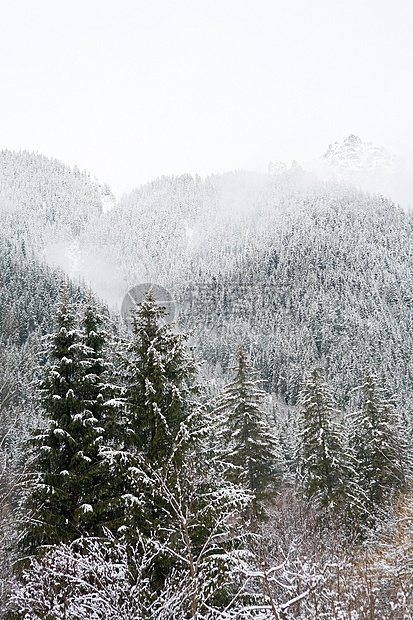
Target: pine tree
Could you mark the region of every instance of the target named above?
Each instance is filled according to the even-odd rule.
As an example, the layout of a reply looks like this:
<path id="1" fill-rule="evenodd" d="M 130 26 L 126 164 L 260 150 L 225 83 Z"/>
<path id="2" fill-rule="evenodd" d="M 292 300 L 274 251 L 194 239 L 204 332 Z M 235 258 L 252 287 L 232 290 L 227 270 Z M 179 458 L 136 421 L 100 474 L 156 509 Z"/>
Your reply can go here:
<path id="1" fill-rule="evenodd" d="M 159 526 L 162 507 L 150 488 L 142 483 L 142 478 L 136 474 L 145 467 L 168 476 L 169 482 L 174 471 L 178 473 L 187 444 L 186 424 L 191 413 L 193 400 L 191 383 L 195 377 L 196 362 L 186 350 L 187 334 L 175 333 L 170 325 L 163 322 L 165 309 L 158 305 L 149 289 L 147 294 L 132 316 L 132 338 L 124 344 L 119 369 L 122 386 L 122 394 L 117 400 L 119 416 L 113 443 L 102 450 L 112 479 L 116 479 L 119 483 L 112 501 L 112 508 L 118 514 L 117 529 L 131 544 L 140 536 L 151 537 Z M 159 568 L 160 576 L 163 568 Z"/>
<path id="2" fill-rule="evenodd" d="M 124 359 L 126 384 L 123 400 L 126 412 L 125 445 L 133 450 L 143 453 L 148 462 L 157 467 L 167 462 L 173 453 L 175 446 L 175 440 L 182 424 L 190 413 L 190 381 L 194 378 L 196 363 L 187 350 L 186 346 L 188 335 L 181 333 L 174 333 L 171 326 L 162 320 L 166 313 L 162 306 L 158 306 L 150 289 L 132 317 L 133 338 L 127 347 Z"/>
<path id="3" fill-rule="evenodd" d="M 318 370 L 314 369 L 304 384 L 300 397 L 299 434 L 297 448 L 297 458 L 303 494 L 307 499 L 316 501 L 322 506 L 337 511 L 344 500 L 347 477 L 347 465 L 345 461 L 343 441 L 337 421 L 338 413 L 336 405 L 329 391 Z"/>
<path id="4" fill-rule="evenodd" d="M 401 421 L 390 400 L 386 396 L 385 391 L 379 384 L 377 377 L 366 371 L 363 383 L 359 388 L 361 399 L 361 405 L 359 410 L 352 414 L 350 418 L 352 434 L 350 443 L 354 453 L 357 471 L 357 483 L 364 495 L 365 499 L 363 511 L 357 518 L 368 527 L 373 526 L 376 519 L 385 508 L 396 499 L 398 494 L 406 489 L 411 470 L 411 453 Z"/>
<path id="5" fill-rule="evenodd" d="M 96 509 L 102 498 L 103 480 L 107 481 L 99 451 L 105 431 L 104 409 L 100 376 L 106 366 L 100 355 L 104 341 L 104 335 L 98 331 L 99 318 L 91 306 L 87 309 L 83 324 L 83 330 L 79 328 L 79 315 L 65 301 L 57 315 L 57 332 L 49 337 L 45 375 L 41 383 L 41 400 L 45 416 L 45 428 L 36 435 L 33 442 L 38 455 L 34 479 L 31 485 L 25 507 L 29 509 L 31 518 L 22 536 L 22 547 L 29 551 L 35 551 L 38 546 L 70 541 L 84 534 L 97 534 L 100 530 L 100 521 L 102 517 Z"/>
<path id="6" fill-rule="evenodd" d="M 80 349 L 81 357 L 80 395 L 83 401 L 83 454 L 89 461 L 89 468 L 85 469 L 84 480 L 85 493 L 89 499 L 89 511 L 83 515 L 84 529 L 89 534 L 101 536 L 104 528 L 109 526 L 116 515 L 111 507 L 112 499 L 117 482 L 110 480 L 106 461 L 102 456 L 102 447 L 110 443 L 116 430 L 116 419 L 117 413 L 111 405 L 112 400 L 118 391 L 111 381 L 112 375 L 112 365 L 110 359 L 112 353 L 110 346 L 112 338 L 106 329 L 107 320 L 90 301 L 85 310 L 81 326 L 82 345 Z"/>
<path id="7" fill-rule="evenodd" d="M 234 379 L 224 387 L 223 394 L 219 399 L 214 414 L 217 419 L 217 432 L 220 442 L 220 456 L 226 469 L 228 479 L 232 482 L 238 484 L 252 492 L 258 502 L 273 493 L 278 484 L 282 469 L 280 453 L 276 440 L 270 430 L 262 404 L 265 397 L 265 392 L 259 388 L 260 380 L 256 379 L 256 373 L 248 363 L 247 354 L 240 346 L 237 353 L 237 367 L 232 369 L 236 373 Z"/>

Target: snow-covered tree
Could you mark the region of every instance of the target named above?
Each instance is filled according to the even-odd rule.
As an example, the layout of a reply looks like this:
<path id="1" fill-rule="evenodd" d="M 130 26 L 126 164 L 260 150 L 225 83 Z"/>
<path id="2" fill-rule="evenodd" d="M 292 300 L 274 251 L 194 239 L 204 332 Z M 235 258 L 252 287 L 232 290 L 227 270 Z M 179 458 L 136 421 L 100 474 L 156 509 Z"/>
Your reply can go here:
<path id="1" fill-rule="evenodd" d="M 123 379 L 125 386 L 123 400 L 125 408 L 124 435 L 125 447 L 129 447 L 133 451 L 142 452 L 148 461 L 157 466 L 167 462 L 175 447 L 175 440 L 181 425 L 190 413 L 190 383 L 194 377 L 196 363 L 187 348 L 188 335 L 183 333 L 175 333 L 170 325 L 164 322 L 165 308 L 158 306 L 149 288 L 145 297 L 132 316 L 132 339 L 127 345 L 123 359 L 124 369 Z"/>
<path id="2" fill-rule="evenodd" d="M 10 343 L 0 343 L 0 350 L 0 616 L 6 596 L 10 588 L 10 579 L 13 566 L 19 556 L 17 548 L 19 515 L 17 508 L 24 495 L 26 478 L 32 465 L 32 457 L 26 446 L 26 442 L 38 422 L 38 408 L 32 397 L 32 380 L 36 365 L 35 349 L 30 346 L 20 348 Z"/>
<path id="3" fill-rule="evenodd" d="M 343 500 L 347 482 L 345 457 L 343 451 L 343 438 L 337 420 L 339 412 L 326 384 L 317 369 L 314 369 L 304 384 L 300 397 L 299 435 L 297 439 L 297 458 L 302 489 L 305 497 L 310 500 L 314 500 L 322 506 L 337 511 Z"/>
<path id="4" fill-rule="evenodd" d="M 145 467 L 161 476 L 167 475 L 168 484 L 172 484 L 173 478 L 178 476 L 190 439 L 188 428 L 189 418 L 194 412 L 193 383 L 197 364 L 186 346 L 188 335 L 174 332 L 173 328 L 162 320 L 165 312 L 164 308 L 158 306 L 150 290 L 132 316 L 132 335 L 130 341 L 124 343 L 119 368 L 119 377 L 123 392 L 115 401 L 119 417 L 110 442 L 101 451 L 113 482 L 113 496 L 110 503 L 115 518 L 109 528 L 125 537 L 132 546 L 139 537 L 153 537 L 160 526 L 166 527 L 164 505 L 165 500 L 154 491 L 149 478 L 148 485 L 139 473 Z M 154 562 L 152 583 L 159 589 L 172 569 L 171 559 L 158 556 Z"/>
<path id="5" fill-rule="evenodd" d="M 330 515 L 297 496 L 294 492 L 288 490 L 279 494 L 269 509 L 269 519 L 261 524 L 260 530 L 251 539 L 248 547 L 239 553 L 238 574 L 234 573 L 234 582 L 242 585 L 244 599 L 239 595 L 230 611 L 229 618 L 257 619 L 272 618 L 287 620 L 329 619 L 352 617 L 343 606 L 345 575 L 349 561 L 344 539 L 336 529 Z"/>
<path id="6" fill-rule="evenodd" d="M 258 502 L 271 495 L 279 484 L 282 470 L 279 446 L 269 426 L 263 404 L 266 394 L 258 385 L 262 382 L 256 378 L 257 374 L 249 364 L 246 352 L 239 346 L 237 354 L 237 367 L 232 369 L 235 373 L 235 378 L 223 388 L 223 392 L 217 403 L 214 413 L 216 420 L 216 430 L 219 442 L 219 456 L 226 468 L 226 474 L 229 480 L 244 487 L 254 494 Z"/>
<path id="7" fill-rule="evenodd" d="M 395 506 L 390 510 L 391 518 L 384 529 L 374 541 L 367 547 L 365 555 L 365 581 L 369 580 L 373 585 L 372 589 L 374 600 L 374 606 L 377 611 L 377 617 L 384 616 L 390 607 L 395 617 L 410 618 L 413 614 L 413 500 L 411 492 L 402 496 Z"/>
<path id="8" fill-rule="evenodd" d="M 38 456 L 25 507 L 30 513 L 30 520 L 25 524 L 22 539 L 23 548 L 33 552 L 41 545 L 70 541 L 85 533 L 95 534 L 99 532 L 103 516 L 96 508 L 104 493 L 102 485 L 107 485 L 107 475 L 103 470 L 99 449 L 105 433 L 104 408 L 100 375 L 106 367 L 101 357 L 104 337 L 98 328 L 99 319 L 92 307 L 87 308 L 82 330 L 79 326 L 78 312 L 65 301 L 58 312 L 57 321 L 57 332 L 49 337 L 48 342 L 45 376 L 41 383 L 41 400 L 45 417 L 45 426 L 34 438 L 33 442 Z"/>
<path id="9" fill-rule="evenodd" d="M 119 389 L 112 382 L 111 342 L 113 338 L 107 329 L 107 319 L 90 300 L 83 313 L 80 328 L 81 341 L 80 354 L 80 380 L 79 393 L 83 403 L 83 419 L 82 452 L 89 465 L 85 470 L 82 482 L 89 499 L 89 509 L 84 516 L 84 531 L 91 535 L 102 535 L 103 528 L 109 526 L 114 516 L 111 506 L 116 481 L 110 481 L 107 465 L 101 454 L 102 446 L 111 443 L 116 427 L 116 411 L 110 404 Z"/>
<path id="10" fill-rule="evenodd" d="M 149 542 L 157 552 L 151 567 L 148 567 L 148 573 L 152 575 L 152 584 L 159 582 L 159 572 L 167 568 L 165 583 L 172 582 L 179 593 L 182 618 L 200 619 L 208 616 L 208 612 L 228 603 L 229 593 L 232 589 L 232 572 L 235 567 L 236 558 L 233 554 L 233 550 L 242 546 L 247 535 L 242 526 L 240 516 L 249 507 L 252 497 L 241 488 L 225 480 L 216 469 L 192 449 L 185 452 L 178 470 L 174 467 L 172 458 L 170 462 L 171 472 L 164 469 L 155 469 L 144 459 L 134 469 L 132 474 L 136 485 L 152 496 L 153 502 L 158 508 L 158 523 L 153 529 Z"/>
<path id="11" fill-rule="evenodd" d="M 152 558 L 152 552 L 141 547 L 138 553 L 111 538 L 105 539 L 80 539 L 74 543 L 62 543 L 49 547 L 41 557 L 31 558 L 29 565 L 24 569 L 20 578 L 14 580 L 12 593 L 6 609 L 12 618 L 29 618 L 33 620 L 48 618 L 55 620 L 138 620 L 142 618 L 155 619 L 159 610 L 155 609 L 145 571 Z"/>
<path id="12" fill-rule="evenodd" d="M 411 452 L 404 429 L 398 414 L 375 375 L 366 371 L 363 383 L 359 388 L 361 400 L 361 408 L 350 416 L 350 421 L 352 434 L 350 443 L 354 454 L 357 471 L 356 481 L 364 495 L 365 501 L 362 514 L 357 517 L 366 525 L 371 526 L 380 515 L 380 511 L 394 501 L 398 494 L 406 489 L 411 473 Z"/>

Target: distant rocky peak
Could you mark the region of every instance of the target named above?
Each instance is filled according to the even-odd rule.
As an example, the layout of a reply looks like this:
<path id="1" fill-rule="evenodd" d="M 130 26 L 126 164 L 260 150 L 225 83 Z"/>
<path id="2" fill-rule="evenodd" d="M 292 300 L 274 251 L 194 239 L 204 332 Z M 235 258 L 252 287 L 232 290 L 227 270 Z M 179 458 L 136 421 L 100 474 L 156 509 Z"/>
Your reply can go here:
<path id="1" fill-rule="evenodd" d="M 330 167 L 342 171 L 368 170 L 375 171 L 390 168 L 394 163 L 393 158 L 383 147 L 377 146 L 370 142 L 363 142 L 357 135 L 351 134 L 341 143 L 337 142 L 330 144 L 326 152 L 323 156 L 324 162 Z"/>

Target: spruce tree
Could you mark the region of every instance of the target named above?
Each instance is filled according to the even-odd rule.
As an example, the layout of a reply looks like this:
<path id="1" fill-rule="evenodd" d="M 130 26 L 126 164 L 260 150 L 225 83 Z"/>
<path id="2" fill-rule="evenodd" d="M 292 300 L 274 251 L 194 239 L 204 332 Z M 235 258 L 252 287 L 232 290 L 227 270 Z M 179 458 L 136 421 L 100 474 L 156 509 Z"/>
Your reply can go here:
<path id="1" fill-rule="evenodd" d="M 196 363 L 187 350 L 186 345 L 189 335 L 174 332 L 171 326 L 162 320 L 166 313 L 165 308 L 158 306 L 149 288 L 145 297 L 132 316 L 132 339 L 126 349 L 124 360 L 126 385 L 123 399 L 126 414 L 125 445 L 144 455 L 148 462 L 157 467 L 167 462 L 174 452 L 176 438 L 182 424 L 190 413 L 189 403 L 191 390 L 189 383 L 194 378 Z"/>
<path id="2" fill-rule="evenodd" d="M 356 475 L 357 483 L 365 499 L 362 512 L 354 517 L 370 528 L 386 507 L 397 498 L 398 494 L 406 489 L 411 472 L 412 459 L 406 432 L 403 428 L 400 418 L 385 391 L 379 384 L 377 377 L 366 371 L 363 382 L 359 389 L 361 401 L 359 410 L 350 415 L 352 433 L 350 443 L 353 450 L 357 470 Z"/>
<path id="3" fill-rule="evenodd" d="M 48 338 L 47 361 L 41 386 L 41 401 L 45 418 L 45 428 L 38 432 L 33 441 L 38 456 L 25 507 L 31 514 L 22 536 L 22 547 L 32 553 L 38 546 L 70 541 L 84 534 L 96 534 L 100 532 L 100 522 L 102 517 L 96 507 L 104 494 L 103 480 L 107 481 L 99 451 L 105 431 L 104 409 L 100 377 L 105 365 L 101 357 L 104 335 L 98 333 L 99 320 L 91 306 L 87 309 L 82 330 L 79 325 L 80 319 L 78 313 L 65 301 L 59 311 L 57 318 L 57 332 Z"/>
<path id="4" fill-rule="evenodd" d="M 246 352 L 239 346 L 236 359 L 238 365 L 232 369 L 235 373 L 235 378 L 225 386 L 222 395 L 218 400 L 214 414 L 217 420 L 216 426 L 220 444 L 220 456 L 226 470 L 226 475 L 229 480 L 252 492 L 258 502 L 272 494 L 279 483 L 282 469 L 280 451 L 276 440 L 269 427 L 263 407 L 263 403 L 266 394 L 258 385 L 262 382 L 256 378 L 257 374 L 249 364 Z"/>
<path id="5" fill-rule="evenodd" d="M 344 500 L 346 489 L 346 483 L 349 478 L 347 464 L 345 460 L 343 438 L 336 420 L 339 412 L 328 388 L 317 369 L 314 369 L 303 386 L 300 396 L 299 434 L 297 448 L 297 459 L 303 494 L 307 499 L 316 501 L 323 507 L 338 511 Z"/>
<path id="6" fill-rule="evenodd" d="M 80 349 L 81 360 L 80 395 L 83 402 L 83 454 L 89 461 L 89 467 L 85 468 L 84 477 L 85 494 L 89 499 L 89 511 L 82 516 L 84 530 L 93 535 L 102 535 L 104 527 L 109 527 L 114 517 L 114 513 L 111 507 L 112 499 L 117 482 L 110 479 L 106 461 L 102 456 L 102 447 L 113 441 L 116 430 L 116 411 L 111 404 L 113 398 L 117 393 L 118 389 L 112 382 L 111 342 L 112 338 L 106 329 L 107 319 L 90 300 L 85 310 L 81 324 L 82 345 Z"/>
<path id="7" fill-rule="evenodd" d="M 160 525 L 162 507 L 150 487 L 144 484 L 139 473 L 146 468 L 168 477 L 169 484 L 174 471 L 178 473 L 187 444 L 187 422 L 192 410 L 193 392 L 191 385 L 195 375 L 196 363 L 186 347 L 188 335 L 174 332 L 172 326 L 164 322 L 165 309 L 157 304 L 150 289 L 132 316 L 132 332 L 130 340 L 123 343 L 119 368 L 122 390 L 117 402 L 119 416 L 113 442 L 103 450 L 105 460 L 113 478 L 120 481 L 111 505 L 118 514 L 118 531 L 132 543 L 142 536 L 151 537 Z"/>

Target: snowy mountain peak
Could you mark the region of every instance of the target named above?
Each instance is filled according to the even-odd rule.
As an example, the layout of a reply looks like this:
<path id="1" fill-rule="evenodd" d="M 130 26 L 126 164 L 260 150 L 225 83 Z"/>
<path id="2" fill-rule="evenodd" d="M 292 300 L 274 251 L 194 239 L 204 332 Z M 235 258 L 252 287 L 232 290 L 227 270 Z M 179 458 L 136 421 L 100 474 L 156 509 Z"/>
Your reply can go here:
<path id="1" fill-rule="evenodd" d="M 361 170 L 366 171 L 377 171 L 391 168 L 394 163 L 394 159 L 383 147 L 377 146 L 369 142 L 363 142 L 357 135 L 351 134 L 341 143 L 337 142 L 330 145 L 323 158 L 328 167 L 344 172 Z"/>
<path id="2" fill-rule="evenodd" d="M 357 135 L 351 134 L 343 142 L 330 144 L 327 150 L 319 160 L 310 164 L 316 173 L 323 178 L 348 183 L 368 192 L 381 194 L 391 198 L 407 209 L 413 205 L 413 155 L 397 155 L 390 153 L 383 147 L 377 146 L 370 142 L 363 142 Z"/>

